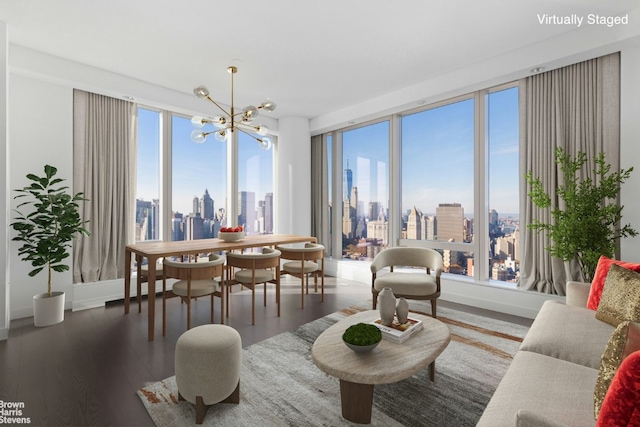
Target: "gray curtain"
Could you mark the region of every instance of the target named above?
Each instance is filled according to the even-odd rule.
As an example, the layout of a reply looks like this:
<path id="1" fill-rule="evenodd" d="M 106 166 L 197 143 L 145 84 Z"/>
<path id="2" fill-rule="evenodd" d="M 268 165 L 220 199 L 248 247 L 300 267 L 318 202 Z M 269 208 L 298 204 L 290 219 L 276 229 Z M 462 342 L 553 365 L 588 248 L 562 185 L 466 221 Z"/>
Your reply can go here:
<path id="1" fill-rule="evenodd" d="M 313 236 L 317 237 L 319 243 L 324 245 L 326 255 L 330 254 L 330 227 L 328 191 L 328 164 L 326 140 L 322 135 L 318 135 L 311 138 L 311 231 Z"/>
<path id="2" fill-rule="evenodd" d="M 135 195 L 135 171 L 137 140 L 137 109 L 134 103 L 78 90 L 74 90 L 74 191 L 81 191 L 89 201 L 82 203 L 80 213 L 85 220 L 89 220 L 87 228 L 92 235 L 79 237 L 74 244 L 74 283 L 114 279 L 124 277 L 124 250 L 126 244 L 131 243 L 134 235 Z"/>
<path id="3" fill-rule="evenodd" d="M 530 77 L 521 82 L 520 92 L 524 106 L 524 115 L 521 119 L 521 171 L 532 171 L 535 177 L 540 177 L 547 185 L 546 190 L 557 204 L 563 202 L 557 198 L 555 190 L 559 186 L 560 172 L 555 162 L 555 149 L 560 146 L 573 157 L 580 151 L 585 152 L 589 160 L 585 168 L 585 177 L 591 174 L 594 165 L 593 160 L 598 153 L 603 152 L 614 170 L 619 169 L 620 113 L 620 63 L 619 52 Z M 527 195 L 529 190 L 522 177 L 521 192 L 523 199 L 521 205 L 524 221 L 521 229 L 524 259 L 522 263 L 520 285 L 523 289 L 565 296 L 566 282 L 570 280 L 582 280 L 578 262 L 567 262 L 551 257 L 545 249 L 548 244 L 547 234 L 543 232 L 537 234 L 526 227 L 534 218 L 544 222 L 551 222 L 550 212 L 535 207 Z"/>

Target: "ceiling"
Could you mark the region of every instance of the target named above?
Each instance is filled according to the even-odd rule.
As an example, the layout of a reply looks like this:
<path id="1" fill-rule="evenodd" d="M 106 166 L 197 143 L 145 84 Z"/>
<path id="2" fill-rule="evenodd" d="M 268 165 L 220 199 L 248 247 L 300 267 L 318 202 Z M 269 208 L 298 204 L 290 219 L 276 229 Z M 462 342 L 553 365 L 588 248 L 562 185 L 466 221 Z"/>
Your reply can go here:
<path id="1" fill-rule="evenodd" d="M 314 2 L 295 0 L 224 2 L 208 0 L 177 1 L 173 0 L 0 0 L 0 21 L 7 23 L 10 43 L 92 66 L 184 93 L 190 93 L 195 85 L 205 84 L 215 100 L 226 104 L 230 102 L 228 65 L 238 66 L 235 82 L 237 105 L 258 103 L 268 96 L 278 103 L 274 117 L 295 116 L 313 118 L 512 52 L 576 29 L 575 25 L 540 25 L 538 15 L 576 15 L 585 17 L 589 14 L 620 15 L 640 7 L 639 0 L 468 0 L 446 1 L 410 0 L 327 0 Z"/>

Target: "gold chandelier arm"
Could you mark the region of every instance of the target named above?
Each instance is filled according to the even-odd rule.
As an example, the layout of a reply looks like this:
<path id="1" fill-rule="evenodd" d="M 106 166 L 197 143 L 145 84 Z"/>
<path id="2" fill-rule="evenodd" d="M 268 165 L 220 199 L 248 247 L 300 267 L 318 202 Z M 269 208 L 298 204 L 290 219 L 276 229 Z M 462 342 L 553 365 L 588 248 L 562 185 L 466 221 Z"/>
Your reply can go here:
<path id="1" fill-rule="evenodd" d="M 217 107 L 226 115 L 230 117 L 231 115 L 223 108 L 217 103 L 208 95 L 207 94 L 206 99 L 212 103 Z"/>
<path id="2" fill-rule="evenodd" d="M 249 132 L 238 125 L 237 124 L 235 128 L 249 136 L 257 141 L 261 143 L 263 142 L 262 139 L 259 138 L 250 133 Z"/>

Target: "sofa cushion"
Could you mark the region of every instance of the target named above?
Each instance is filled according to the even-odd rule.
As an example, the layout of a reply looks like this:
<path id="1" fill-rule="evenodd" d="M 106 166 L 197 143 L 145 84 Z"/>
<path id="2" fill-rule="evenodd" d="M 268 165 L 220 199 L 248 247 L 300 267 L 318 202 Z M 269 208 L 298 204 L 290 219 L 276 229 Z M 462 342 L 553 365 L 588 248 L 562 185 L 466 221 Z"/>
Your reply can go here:
<path id="1" fill-rule="evenodd" d="M 614 264 L 610 267 L 602 294 L 601 300 L 596 313 L 596 318 L 616 326 L 620 323 L 625 320 L 640 322 L 640 273 L 629 270 Z"/>
<path id="2" fill-rule="evenodd" d="M 542 414 L 533 412 L 528 410 L 520 409 L 516 415 L 516 420 L 515 427 L 565 427 L 564 425 L 549 419 Z"/>
<path id="3" fill-rule="evenodd" d="M 632 322 L 626 321 L 618 325 L 611 337 L 603 353 L 597 381 L 594 394 L 594 415 L 597 420 L 603 402 L 612 381 L 622 361 L 633 352 L 640 350 L 640 324 Z"/>
<path id="4" fill-rule="evenodd" d="M 601 356 L 609 339 L 616 328 L 595 318 L 596 312 L 583 307 L 569 306 L 554 300 L 547 300 L 543 305 L 521 345 L 520 350 L 530 351 L 565 360 L 598 370 L 600 365 Z"/>
<path id="5" fill-rule="evenodd" d="M 636 426 L 640 425 L 640 351 L 633 353 L 625 359 L 620 366 L 610 386 L 603 403 L 597 422 L 597 427 L 613 427 Z"/>
<path id="6" fill-rule="evenodd" d="M 600 258 L 596 268 L 592 282 L 588 300 L 587 303 L 587 308 L 594 310 L 596 311 L 600 302 L 603 289 L 605 285 L 605 281 L 611 265 L 615 264 L 636 272 L 640 272 L 640 264 L 614 260 L 602 255 Z"/>
<path id="7" fill-rule="evenodd" d="M 499 384 L 476 427 L 514 427 L 518 411 L 522 410 L 543 415 L 548 421 L 562 425 L 586 427 L 595 426 L 595 420 L 593 416 L 593 391 L 598 373 L 597 369 L 590 368 L 552 357 L 527 351 L 519 351 L 515 356 L 509 368 Z"/>

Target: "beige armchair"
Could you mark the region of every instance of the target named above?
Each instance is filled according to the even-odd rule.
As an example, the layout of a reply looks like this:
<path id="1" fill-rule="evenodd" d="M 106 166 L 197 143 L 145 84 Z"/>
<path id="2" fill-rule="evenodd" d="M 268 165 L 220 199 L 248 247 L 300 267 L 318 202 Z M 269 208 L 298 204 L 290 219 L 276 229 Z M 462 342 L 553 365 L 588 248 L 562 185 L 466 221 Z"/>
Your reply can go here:
<path id="1" fill-rule="evenodd" d="M 433 249 L 423 248 L 395 247 L 383 250 L 375 258 L 371 265 L 372 279 L 373 309 L 376 309 L 378 294 L 385 287 L 390 287 L 396 297 L 403 297 L 407 299 L 426 300 L 431 300 L 432 316 L 436 319 L 436 301 L 441 292 L 440 278 L 443 267 L 442 255 Z M 416 271 L 394 271 L 394 267 L 416 267 Z M 389 271 L 381 272 L 388 267 Z"/>

